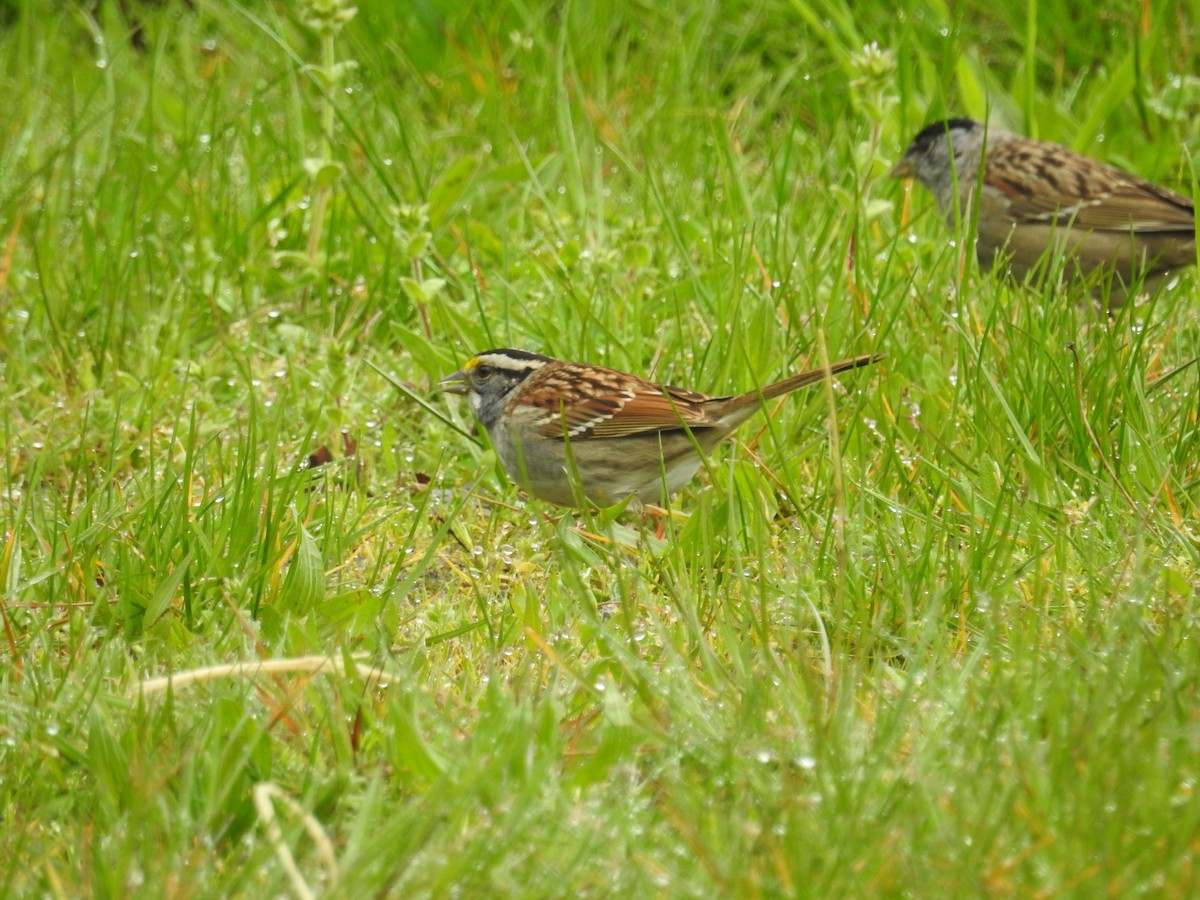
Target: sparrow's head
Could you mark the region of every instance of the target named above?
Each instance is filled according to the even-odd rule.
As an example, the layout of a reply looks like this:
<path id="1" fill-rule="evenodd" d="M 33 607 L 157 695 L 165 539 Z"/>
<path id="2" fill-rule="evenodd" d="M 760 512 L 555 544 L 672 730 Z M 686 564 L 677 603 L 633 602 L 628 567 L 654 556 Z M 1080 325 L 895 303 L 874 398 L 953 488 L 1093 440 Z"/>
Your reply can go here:
<path id="1" fill-rule="evenodd" d="M 982 148 L 986 133 L 986 126 L 974 120 L 962 118 L 952 118 L 929 124 L 915 136 L 902 158 L 889 174 L 894 178 L 915 178 L 936 194 L 956 179 L 974 178 L 972 167 L 978 165 L 977 152 Z"/>
<path id="2" fill-rule="evenodd" d="M 475 355 L 457 371 L 441 379 L 438 384 L 445 392 L 467 396 L 471 409 L 489 432 L 498 420 L 509 395 L 530 376 L 553 360 L 540 354 L 514 349 L 493 349 Z"/>

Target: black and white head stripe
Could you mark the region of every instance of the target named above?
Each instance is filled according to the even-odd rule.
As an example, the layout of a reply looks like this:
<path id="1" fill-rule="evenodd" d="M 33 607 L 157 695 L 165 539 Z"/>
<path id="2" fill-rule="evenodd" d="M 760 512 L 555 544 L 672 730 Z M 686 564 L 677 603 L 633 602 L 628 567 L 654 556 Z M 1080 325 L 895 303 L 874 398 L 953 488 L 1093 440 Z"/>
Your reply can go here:
<path id="1" fill-rule="evenodd" d="M 550 358 L 533 352 L 505 348 L 485 351 L 476 355 L 464 365 L 463 372 L 468 374 L 484 366 L 523 378 L 554 360 Z"/>

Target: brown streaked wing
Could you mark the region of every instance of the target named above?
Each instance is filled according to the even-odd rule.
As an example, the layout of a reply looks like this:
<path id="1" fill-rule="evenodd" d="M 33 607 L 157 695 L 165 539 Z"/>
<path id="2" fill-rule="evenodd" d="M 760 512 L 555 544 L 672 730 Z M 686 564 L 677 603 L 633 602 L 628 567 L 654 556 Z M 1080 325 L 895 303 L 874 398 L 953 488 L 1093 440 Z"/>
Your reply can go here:
<path id="1" fill-rule="evenodd" d="M 595 424 L 592 429 L 592 435 L 598 438 L 612 438 L 642 433 L 679 429 L 685 426 L 697 428 L 712 426 L 718 424 L 709 417 L 704 401 L 710 399 L 705 395 L 697 392 L 653 385 L 640 385 L 618 415 Z"/>
<path id="2" fill-rule="evenodd" d="M 1090 230 L 1107 230 L 1133 232 L 1195 232 L 1194 208 L 1189 200 L 1168 190 L 1148 182 L 1130 179 L 1121 183 L 1110 193 L 1098 201 L 1080 209 L 1074 220 L 1074 226 Z"/>
<path id="3" fill-rule="evenodd" d="M 1055 145 L 1052 152 L 1032 142 L 1014 141 L 999 144 L 990 152 L 987 180 L 988 185 L 1002 192 L 1009 200 L 1008 216 L 1020 222 L 1057 223 L 1090 230 L 1153 231 L 1194 231 L 1194 207 L 1188 198 L 1115 168 Z M 1035 181 L 1001 177 L 998 173 L 1032 171 Z"/>
<path id="4" fill-rule="evenodd" d="M 538 386 L 538 390 L 526 390 L 521 397 L 521 402 L 543 410 L 544 414 L 531 422 L 543 436 L 562 439 L 565 434 L 571 437 L 584 437 L 597 425 L 618 414 L 633 395 L 633 391 L 616 389 L 605 391 L 594 390 L 588 399 L 571 398 L 573 380 L 556 378 Z"/>
<path id="5" fill-rule="evenodd" d="M 541 434 L 550 438 L 604 439 L 689 426 L 698 427 L 715 424 L 708 419 L 702 402 L 708 399 L 706 395 L 686 390 L 662 387 L 643 379 L 598 367 L 589 369 L 572 365 L 558 370 L 534 391 L 525 392 L 524 402 L 545 410 L 547 414 L 535 423 Z M 564 402 L 585 380 L 588 384 L 590 396 Z"/>

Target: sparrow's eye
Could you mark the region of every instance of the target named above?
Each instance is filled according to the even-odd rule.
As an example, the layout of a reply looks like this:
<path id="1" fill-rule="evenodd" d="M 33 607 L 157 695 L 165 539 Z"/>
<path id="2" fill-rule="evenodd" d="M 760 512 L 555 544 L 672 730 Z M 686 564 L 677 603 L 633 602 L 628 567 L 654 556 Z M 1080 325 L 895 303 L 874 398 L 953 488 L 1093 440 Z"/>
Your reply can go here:
<path id="1" fill-rule="evenodd" d="M 474 370 L 474 377 L 477 382 L 482 382 L 488 380 L 494 372 L 494 367 L 487 365 L 479 365 Z"/>

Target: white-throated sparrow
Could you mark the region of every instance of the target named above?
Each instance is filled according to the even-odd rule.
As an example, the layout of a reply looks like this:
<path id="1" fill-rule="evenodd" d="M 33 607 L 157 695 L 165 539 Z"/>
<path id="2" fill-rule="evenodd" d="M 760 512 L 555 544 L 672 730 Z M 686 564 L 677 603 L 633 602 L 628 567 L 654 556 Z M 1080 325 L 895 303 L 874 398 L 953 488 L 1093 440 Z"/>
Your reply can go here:
<path id="1" fill-rule="evenodd" d="M 738 396 L 712 397 L 697 392 L 657 384 L 634 375 L 594 365 L 568 362 L 521 350 L 495 349 L 475 355 L 459 370 L 438 382 L 446 392 L 466 395 L 473 412 L 484 425 L 509 476 L 533 496 L 558 505 L 579 506 L 586 502 L 606 507 L 632 496 L 655 504 L 687 483 L 701 466 L 701 451 L 706 453 L 770 400 L 843 371 L 881 360 L 882 354 L 863 355 L 793 376 Z"/>
<path id="2" fill-rule="evenodd" d="M 1194 206 L 1191 199 L 1054 143 L 1034 140 L 968 119 L 955 118 L 933 123 L 918 133 L 890 175 L 897 178 L 914 177 L 930 190 L 948 224 L 967 220 L 978 187 L 977 254 L 981 266 L 988 270 L 1002 257 L 1018 281 L 1037 271 L 1053 247 L 1062 248 L 1065 277 L 1086 276 L 1098 269 L 1111 268 L 1115 275 L 1110 303 L 1118 305 L 1139 276 L 1149 280 L 1196 263 Z"/>

